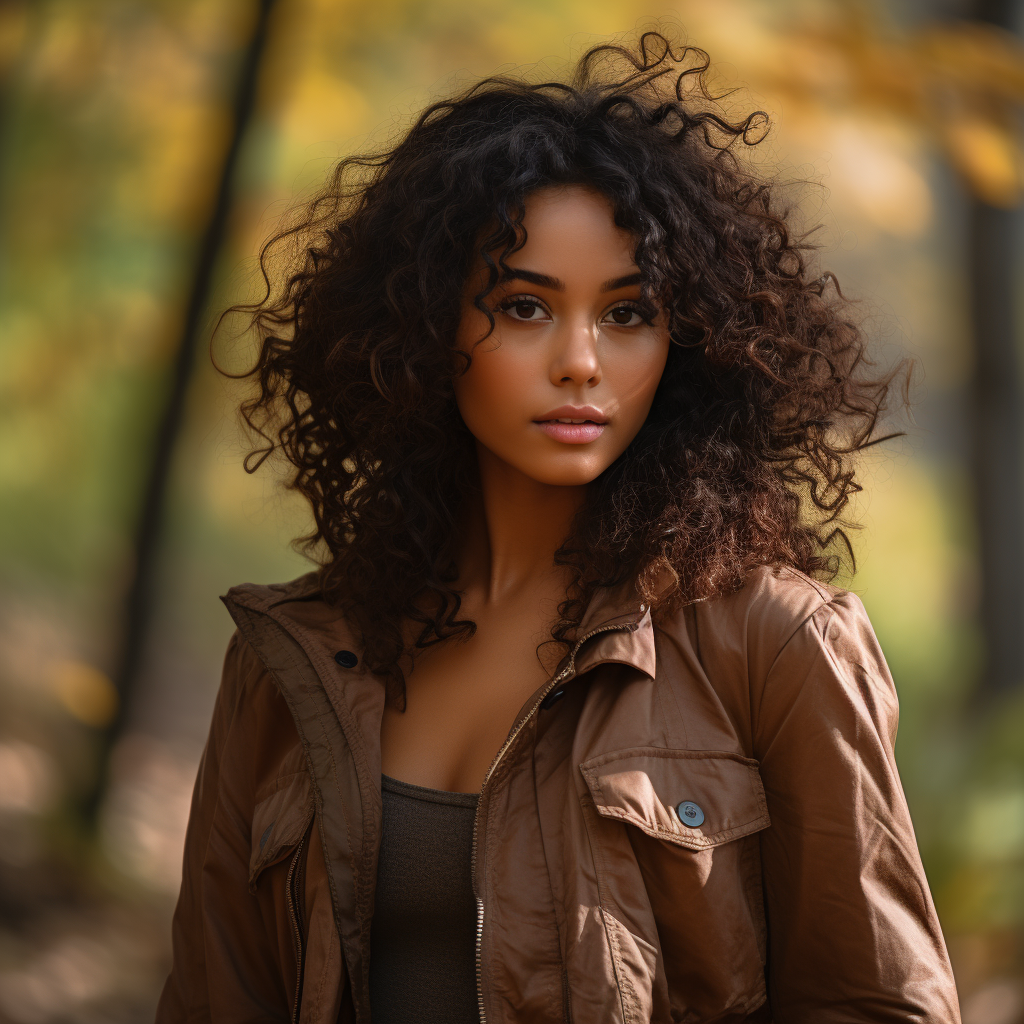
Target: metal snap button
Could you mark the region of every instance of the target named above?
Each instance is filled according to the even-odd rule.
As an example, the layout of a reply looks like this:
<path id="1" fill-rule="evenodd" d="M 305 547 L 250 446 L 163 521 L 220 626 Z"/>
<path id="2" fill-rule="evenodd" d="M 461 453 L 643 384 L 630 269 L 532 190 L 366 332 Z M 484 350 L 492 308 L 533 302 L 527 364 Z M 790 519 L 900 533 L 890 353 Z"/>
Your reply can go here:
<path id="1" fill-rule="evenodd" d="M 696 804 L 690 801 L 684 801 L 679 803 L 676 809 L 679 820 L 686 826 L 692 828 L 699 827 L 705 820 L 705 816 L 703 810 Z"/>
<path id="2" fill-rule="evenodd" d="M 565 692 L 564 688 L 559 688 L 548 694 L 543 700 L 541 704 L 541 710 L 547 710 L 554 704 L 563 697 Z"/>
<path id="3" fill-rule="evenodd" d="M 359 658 L 352 652 L 347 650 L 340 650 L 334 656 L 334 660 L 342 667 L 347 669 L 356 667 Z"/>

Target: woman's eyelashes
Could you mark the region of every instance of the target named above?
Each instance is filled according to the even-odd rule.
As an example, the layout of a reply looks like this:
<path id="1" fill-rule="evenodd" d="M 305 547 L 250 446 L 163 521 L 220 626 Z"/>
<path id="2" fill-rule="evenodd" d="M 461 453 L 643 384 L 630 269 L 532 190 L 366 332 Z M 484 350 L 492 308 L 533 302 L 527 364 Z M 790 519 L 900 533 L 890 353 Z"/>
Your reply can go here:
<path id="1" fill-rule="evenodd" d="M 631 304 L 618 304 L 605 313 L 602 322 L 613 324 L 620 327 L 636 327 L 650 322 L 641 313 L 638 307 Z"/>
<path id="2" fill-rule="evenodd" d="M 505 298 L 497 305 L 497 309 L 512 319 L 519 322 L 536 322 L 552 319 L 551 313 L 539 298 L 527 295 L 518 295 Z M 652 319 L 640 311 L 639 304 L 631 302 L 619 302 L 605 311 L 600 318 L 601 323 L 621 327 L 631 328 L 651 324 Z"/>
<path id="3" fill-rule="evenodd" d="M 538 298 L 526 295 L 518 295 L 508 297 L 500 302 L 497 308 L 514 320 L 522 322 L 537 321 L 544 319 L 550 319 L 550 315 L 544 305 Z"/>

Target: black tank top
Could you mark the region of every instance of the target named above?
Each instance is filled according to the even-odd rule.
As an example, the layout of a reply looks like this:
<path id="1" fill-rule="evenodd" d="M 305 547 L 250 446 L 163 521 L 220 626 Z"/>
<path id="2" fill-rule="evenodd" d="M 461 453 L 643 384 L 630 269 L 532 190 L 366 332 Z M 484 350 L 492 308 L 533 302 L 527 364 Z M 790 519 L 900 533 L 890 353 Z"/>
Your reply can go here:
<path id="1" fill-rule="evenodd" d="M 476 908 L 471 879 L 472 836 L 478 795 L 434 790 L 382 776 L 383 825 L 371 935 L 370 980 L 372 1024 L 478 1024 L 475 950 Z"/>

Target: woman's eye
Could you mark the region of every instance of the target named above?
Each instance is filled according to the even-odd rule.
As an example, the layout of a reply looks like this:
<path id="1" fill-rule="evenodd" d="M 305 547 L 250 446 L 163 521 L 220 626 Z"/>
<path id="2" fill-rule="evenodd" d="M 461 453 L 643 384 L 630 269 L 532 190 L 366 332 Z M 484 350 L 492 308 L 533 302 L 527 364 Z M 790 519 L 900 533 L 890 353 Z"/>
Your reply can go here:
<path id="1" fill-rule="evenodd" d="M 507 304 L 502 307 L 503 311 L 509 315 L 514 319 L 525 321 L 538 320 L 542 318 L 544 314 L 544 310 L 538 303 L 528 300 L 519 300 Z"/>
<path id="2" fill-rule="evenodd" d="M 618 326 L 631 327 L 637 326 L 644 320 L 635 308 L 627 306 L 621 306 L 611 309 L 604 319 L 613 323 Z"/>

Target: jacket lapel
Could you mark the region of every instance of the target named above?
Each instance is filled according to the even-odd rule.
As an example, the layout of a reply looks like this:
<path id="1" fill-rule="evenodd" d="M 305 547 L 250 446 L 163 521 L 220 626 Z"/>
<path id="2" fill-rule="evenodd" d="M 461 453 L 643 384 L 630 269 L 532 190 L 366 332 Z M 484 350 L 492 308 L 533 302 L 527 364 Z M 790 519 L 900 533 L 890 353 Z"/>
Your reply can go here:
<path id="1" fill-rule="evenodd" d="M 301 592 L 296 597 L 263 587 L 238 587 L 223 599 L 240 630 L 275 680 L 290 709 L 303 744 L 315 794 L 318 823 L 336 923 L 345 958 L 357 1022 L 369 1021 L 369 938 L 381 821 L 379 729 L 384 700 L 383 685 L 363 670 L 342 668 L 333 657 L 338 650 L 353 651 L 353 641 L 338 613 Z M 370 742 L 374 718 L 378 742 Z"/>

